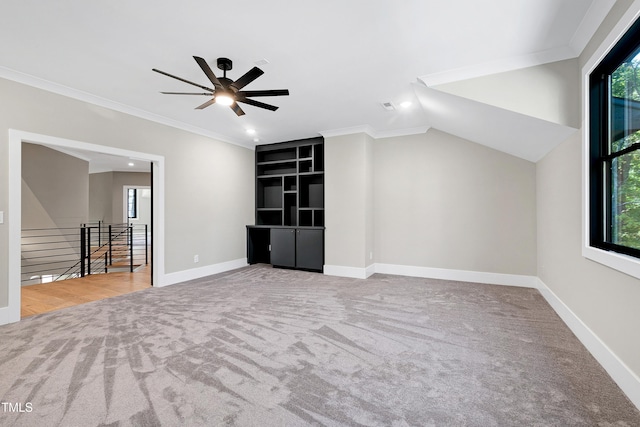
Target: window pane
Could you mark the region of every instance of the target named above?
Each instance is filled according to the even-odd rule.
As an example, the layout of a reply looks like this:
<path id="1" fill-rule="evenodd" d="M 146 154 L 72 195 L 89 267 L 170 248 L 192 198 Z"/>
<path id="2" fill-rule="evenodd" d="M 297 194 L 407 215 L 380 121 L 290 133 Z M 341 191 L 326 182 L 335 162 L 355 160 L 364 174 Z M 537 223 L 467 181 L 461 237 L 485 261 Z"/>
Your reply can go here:
<path id="1" fill-rule="evenodd" d="M 640 249 L 640 151 L 635 151 L 615 158 L 612 162 L 611 175 L 611 223 L 611 242 L 620 245 Z"/>
<path id="2" fill-rule="evenodd" d="M 130 188 L 129 190 L 128 188 L 127 199 L 127 204 L 128 218 L 136 218 L 137 216 L 137 193 L 135 188 Z"/>
<path id="3" fill-rule="evenodd" d="M 628 59 L 621 63 L 611 75 L 610 89 L 611 91 L 610 107 L 611 115 L 611 136 L 610 153 L 614 153 L 628 147 L 633 144 L 640 141 L 640 136 L 638 132 L 640 129 L 640 50 L 636 50 Z"/>

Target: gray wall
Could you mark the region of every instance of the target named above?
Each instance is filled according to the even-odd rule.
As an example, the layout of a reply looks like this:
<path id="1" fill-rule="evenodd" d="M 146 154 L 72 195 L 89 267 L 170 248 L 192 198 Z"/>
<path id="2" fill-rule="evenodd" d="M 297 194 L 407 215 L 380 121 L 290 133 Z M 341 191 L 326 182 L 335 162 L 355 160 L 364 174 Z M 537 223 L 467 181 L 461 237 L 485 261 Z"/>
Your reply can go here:
<path id="1" fill-rule="evenodd" d="M 89 221 L 93 222 L 98 221 L 102 221 L 106 223 L 113 223 L 113 172 L 105 172 L 101 173 L 94 173 L 89 175 Z"/>
<path id="2" fill-rule="evenodd" d="M 364 268 L 373 263 L 373 259 L 369 256 L 373 250 L 373 232 L 374 228 L 373 211 L 373 183 L 372 176 L 373 140 L 365 134 L 355 134 L 325 139 L 325 223 L 326 227 L 325 244 L 325 264 L 335 266 Z"/>
<path id="3" fill-rule="evenodd" d="M 115 223 L 121 223 L 126 222 L 126 218 L 124 218 L 124 205 L 123 190 L 124 186 L 151 186 L 151 176 L 149 173 L 131 172 L 113 172 L 112 203 L 112 221 Z"/>
<path id="4" fill-rule="evenodd" d="M 511 274 L 536 275 L 535 167 L 532 163 L 432 129 L 425 134 L 377 140 L 374 145 L 374 180 L 375 244 L 376 262 L 380 263 Z"/>
<path id="5" fill-rule="evenodd" d="M 580 127 L 581 120 L 580 101 L 580 80 L 577 73 L 578 59 L 565 60 L 522 69 L 479 77 L 436 86 L 435 88 L 439 90 L 551 122 L 576 128 Z"/>
<path id="6" fill-rule="evenodd" d="M 124 215 L 123 196 L 124 186 L 145 187 L 151 187 L 151 177 L 150 173 L 142 172 L 103 172 L 89 175 L 89 217 L 90 221 L 96 221 L 100 220 L 106 223 L 121 223 L 126 222 L 123 216 Z"/>
<path id="7" fill-rule="evenodd" d="M 586 326 L 590 328 L 607 347 L 638 376 L 640 376 L 640 342 L 638 328 L 640 324 L 640 311 L 637 306 L 640 299 L 640 280 L 631 277 L 582 257 L 582 152 L 583 134 L 579 132 L 537 163 L 538 231 L 538 276 L 551 289 Z M 584 65 L 632 2 L 619 0 L 614 7 L 607 20 L 581 56 L 580 63 Z"/>
<path id="8" fill-rule="evenodd" d="M 538 213 L 538 276 L 630 369 L 640 376 L 640 342 L 638 328 L 640 324 L 640 280 L 636 279 L 582 257 L 582 188 L 581 133 L 578 133 L 553 151 L 537 164 Z"/>
<path id="9" fill-rule="evenodd" d="M 59 228 L 78 227 L 88 219 L 89 178 L 87 162 L 46 147 L 27 143 L 22 143 L 22 175 L 23 183 L 22 214 L 22 228 L 47 228 L 54 227 Z"/>
<path id="10" fill-rule="evenodd" d="M 498 273 L 528 275 L 536 275 L 536 213 L 535 164 L 435 130 L 430 130 L 425 134 L 374 140 L 363 134 L 327 138 L 325 143 L 327 228 L 326 237 L 326 265 L 361 268 L 378 263 Z"/>
<path id="11" fill-rule="evenodd" d="M 0 208 L 6 212 L 8 204 L 8 129 L 14 129 L 151 154 L 165 156 L 165 229 L 160 231 L 165 235 L 165 273 L 172 273 L 246 257 L 245 246 L 245 226 L 254 220 L 254 157 L 253 150 L 229 144 L 153 122 L 110 110 L 7 80 L 0 79 Z M 7 305 L 8 272 L 8 227 L 13 219 L 6 216 L 5 223 L 0 225 L 0 307 Z M 200 264 L 193 264 L 193 254 L 199 254 Z"/>

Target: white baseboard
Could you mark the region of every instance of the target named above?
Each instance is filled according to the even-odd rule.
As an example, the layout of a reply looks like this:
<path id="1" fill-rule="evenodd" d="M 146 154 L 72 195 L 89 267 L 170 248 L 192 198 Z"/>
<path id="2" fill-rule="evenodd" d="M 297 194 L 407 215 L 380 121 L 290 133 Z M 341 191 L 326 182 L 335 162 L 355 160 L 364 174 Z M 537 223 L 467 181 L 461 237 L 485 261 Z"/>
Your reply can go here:
<path id="1" fill-rule="evenodd" d="M 365 279 L 375 273 L 375 263 L 365 268 L 331 265 L 324 265 L 323 272 L 326 275 L 344 277 L 361 279 Z"/>
<path id="2" fill-rule="evenodd" d="M 3 307 L 1 308 L 0 309 L 0 325 L 9 324 L 7 323 L 12 323 L 10 314 L 10 310 L 9 307 Z"/>
<path id="3" fill-rule="evenodd" d="M 617 356 L 571 309 L 550 289 L 538 278 L 538 288 L 540 292 L 549 304 L 587 349 L 607 372 L 636 407 L 640 410 L 640 378 L 621 360 Z"/>
<path id="4" fill-rule="evenodd" d="M 506 274 L 446 269 L 377 263 L 365 268 L 360 268 L 340 266 L 325 266 L 324 274 L 346 277 L 365 279 L 374 273 L 378 273 L 407 276 L 471 282 L 522 287 L 538 289 L 541 294 L 553 309 L 581 342 L 607 372 L 635 406 L 640 410 L 640 379 L 585 323 L 536 276 Z"/>
<path id="5" fill-rule="evenodd" d="M 161 287 L 175 284 L 208 276 L 228 271 L 247 266 L 247 258 L 242 258 L 234 260 L 183 271 L 173 273 L 169 273 L 162 276 L 161 283 L 155 286 Z"/>
<path id="6" fill-rule="evenodd" d="M 377 263 L 375 266 L 375 272 L 378 273 L 416 277 L 472 282 L 488 284 L 511 286 L 531 288 L 537 288 L 539 284 L 537 276 L 520 275 L 459 270 L 437 268 Z"/>

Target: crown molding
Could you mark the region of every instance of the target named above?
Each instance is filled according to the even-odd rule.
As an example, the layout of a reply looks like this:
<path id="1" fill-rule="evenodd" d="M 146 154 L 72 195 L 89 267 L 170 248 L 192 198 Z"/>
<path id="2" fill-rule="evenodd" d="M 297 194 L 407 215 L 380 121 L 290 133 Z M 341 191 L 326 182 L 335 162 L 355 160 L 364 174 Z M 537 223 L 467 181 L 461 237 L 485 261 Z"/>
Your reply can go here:
<path id="1" fill-rule="evenodd" d="M 599 1 L 593 1 L 587 12 L 575 32 L 569 44 L 570 47 L 579 55 L 580 55 L 597 30 L 616 2 L 616 0 L 601 0 Z"/>
<path id="2" fill-rule="evenodd" d="M 579 55 L 569 46 L 565 46 L 559 48 L 525 55 L 498 60 L 476 65 L 465 67 L 419 76 L 417 79 L 429 87 L 478 77 L 521 69 L 558 61 L 574 58 Z"/>
<path id="3" fill-rule="evenodd" d="M 392 130 L 378 131 L 374 130 L 370 125 L 359 126 L 323 131 L 319 132 L 322 136 L 326 138 L 342 136 L 363 133 L 374 139 L 378 139 L 413 135 L 426 133 L 431 127 L 427 125 L 418 127 Z"/>
<path id="4" fill-rule="evenodd" d="M 208 130 L 133 107 L 59 84 L 4 67 L 0 66 L 0 77 L 9 80 L 81 101 L 161 124 L 213 139 L 245 148 L 254 149 L 254 145 L 236 141 L 224 136 Z"/>

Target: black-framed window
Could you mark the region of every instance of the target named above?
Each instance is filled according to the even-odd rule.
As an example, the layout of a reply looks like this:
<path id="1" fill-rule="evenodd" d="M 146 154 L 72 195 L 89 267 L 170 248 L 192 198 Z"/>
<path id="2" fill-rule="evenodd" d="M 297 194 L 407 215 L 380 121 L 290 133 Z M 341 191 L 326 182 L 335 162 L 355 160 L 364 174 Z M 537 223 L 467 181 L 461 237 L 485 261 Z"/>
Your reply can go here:
<path id="1" fill-rule="evenodd" d="M 590 148 L 589 177 L 590 242 L 591 246 L 640 258 L 640 19 L 627 32 L 596 67 L 589 77 L 589 144 Z"/>
<path id="2" fill-rule="evenodd" d="M 127 188 L 127 215 L 129 219 L 136 219 L 138 216 L 137 208 L 138 206 L 138 193 L 136 188 Z"/>

